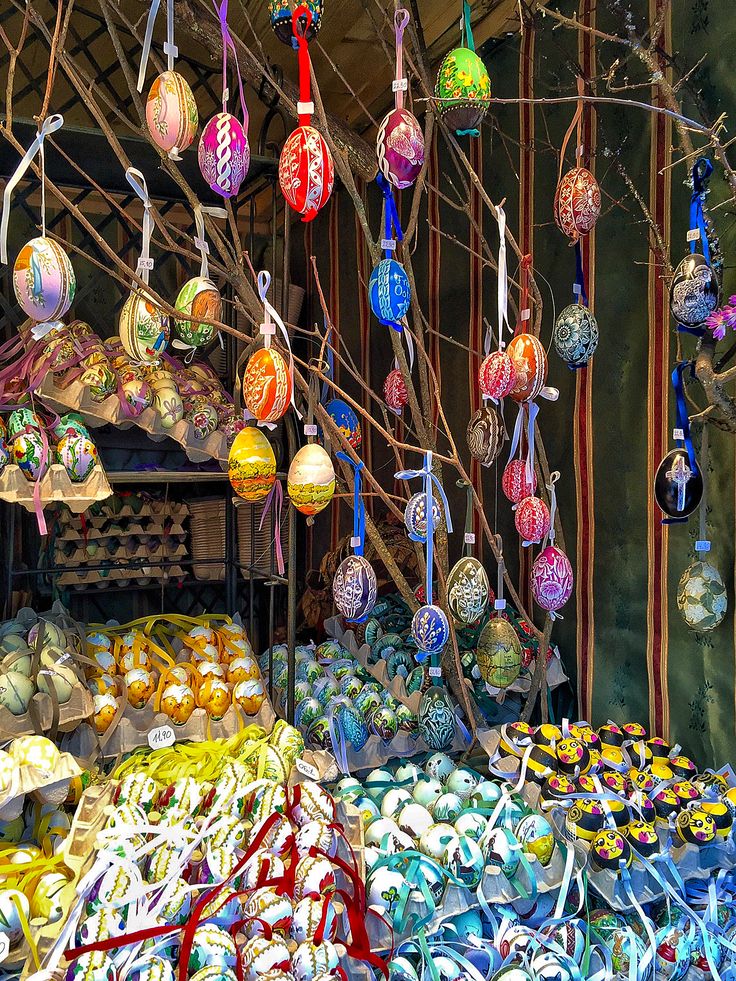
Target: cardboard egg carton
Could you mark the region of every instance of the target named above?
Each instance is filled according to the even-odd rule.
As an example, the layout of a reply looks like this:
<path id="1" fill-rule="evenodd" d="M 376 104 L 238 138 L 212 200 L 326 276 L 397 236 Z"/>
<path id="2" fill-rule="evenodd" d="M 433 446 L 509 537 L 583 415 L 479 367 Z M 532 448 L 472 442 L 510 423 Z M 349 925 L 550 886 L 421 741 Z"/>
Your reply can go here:
<path id="1" fill-rule="evenodd" d="M 83 771 L 73 756 L 68 753 L 61 753 L 53 771 L 45 770 L 35 766 L 27 765 L 21 765 L 17 767 L 18 779 L 13 782 L 4 795 L 0 795 L 0 812 L 7 813 L 8 807 L 18 800 L 22 802 L 23 796 L 37 790 L 50 790 L 56 785 L 80 775 Z"/>
<path id="2" fill-rule="evenodd" d="M 78 541 L 82 538 L 87 541 L 97 541 L 101 542 L 109 538 L 117 538 L 122 539 L 145 536 L 172 539 L 187 535 L 183 526 L 180 522 L 175 522 L 167 528 L 162 521 L 154 521 L 146 524 L 140 523 L 131 523 L 123 530 L 116 530 L 109 527 L 111 519 L 106 519 L 102 522 L 90 527 L 89 525 L 84 533 L 81 528 L 75 528 L 70 525 L 66 525 L 62 533 L 56 536 L 56 542 Z"/>
<path id="3" fill-rule="evenodd" d="M 44 692 L 36 692 L 31 699 L 28 712 L 14 716 L 5 706 L 0 706 L 0 739 L 12 739 L 20 735 L 45 734 L 54 728 L 62 732 L 71 731 L 82 721 L 90 717 L 93 710 L 93 698 L 81 681 L 73 687 L 71 696 L 68 702 L 56 706 L 56 711 L 51 695 Z"/>
<path id="4" fill-rule="evenodd" d="M 103 467 L 97 464 L 88 478 L 82 482 L 73 482 L 62 464 L 51 464 L 38 484 L 40 488 L 39 501 L 43 508 L 55 503 L 63 502 L 69 509 L 77 514 L 84 512 L 93 504 L 110 496 L 112 491 Z M 13 503 L 19 504 L 31 513 L 35 513 L 36 503 L 34 492 L 38 482 L 28 481 L 18 465 L 11 464 L 6 466 L 0 474 L 0 499 Z"/>
<path id="5" fill-rule="evenodd" d="M 94 557 L 89 555 L 84 546 L 80 546 L 69 556 L 62 554 L 57 549 L 56 556 L 60 564 L 66 567 L 73 567 L 82 568 L 89 563 L 97 563 L 108 559 L 114 564 L 118 563 L 122 565 L 137 561 L 143 564 L 146 560 L 152 562 L 162 560 L 168 561 L 182 558 L 187 555 L 187 547 L 182 543 L 157 540 L 153 546 L 149 543 L 138 545 L 132 553 L 121 547 L 113 554 L 103 547 Z"/>
<path id="6" fill-rule="evenodd" d="M 182 566 L 177 565 L 166 568 L 154 567 L 148 567 L 121 569 L 114 566 L 104 570 L 65 572 L 57 578 L 57 582 L 60 586 L 80 589 L 84 589 L 91 585 L 95 585 L 102 589 L 115 585 L 122 586 L 134 581 L 142 586 L 155 581 L 183 580 L 187 578 L 188 573 Z"/>
<path id="7" fill-rule="evenodd" d="M 84 521 L 88 527 L 101 528 L 111 521 L 157 519 L 160 523 L 169 517 L 176 519 L 181 523 L 189 516 L 189 507 L 185 502 L 163 501 L 151 501 L 144 504 L 137 510 L 127 503 L 116 511 L 109 503 L 101 504 L 100 513 L 86 516 Z M 81 521 L 65 514 L 61 519 L 62 524 L 68 524 L 81 532 Z"/>
<path id="8" fill-rule="evenodd" d="M 53 373 L 48 372 L 38 393 L 44 402 L 61 414 L 71 411 L 80 412 L 89 426 L 98 427 L 108 424 L 124 429 L 135 425 L 142 429 L 155 441 L 160 441 L 168 437 L 179 443 L 191 462 L 203 462 L 211 457 L 226 464 L 229 452 L 225 435 L 218 430 L 203 439 L 196 439 L 192 425 L 184 418 L 168 429 L 162 425 L 160 415 L 153 407 L 146 408 L 136 418 L 126 414 L 116 392 L 99 402 L 92 399 L 89 388 L 78 379 L 73 381 L 66 388 L 59 388 L 55 383 Z"/>

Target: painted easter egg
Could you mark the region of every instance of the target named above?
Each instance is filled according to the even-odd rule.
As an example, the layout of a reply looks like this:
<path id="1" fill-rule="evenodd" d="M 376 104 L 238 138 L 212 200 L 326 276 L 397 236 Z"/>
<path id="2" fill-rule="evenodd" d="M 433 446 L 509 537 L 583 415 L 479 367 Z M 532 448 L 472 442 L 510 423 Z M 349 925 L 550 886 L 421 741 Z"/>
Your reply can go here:
<path id="1" fill-rule="evenodd" d="M 293 33 L 293 12 L 296 6 L 291 0 L 269 0 L 268 4 L 270 24 L 275 34 L 281 42 L 296 48 L 298 44 L 297 40 Z M 321 26 L 323 7 L 323 0 L 304 0 L 299 6 L 308 8 L 311 17 L 308 28 L 306 13 L 300 13 L 299 20 L 300 26 L 308 42 L 315 37 Z"/>
<path id="2" fill-rule="evenodd" d="M 220 321 L 222 317 L 222 299 L 214 283 L 209 279 L 198 276 L 187 281 L 182 287 L 176 299 L 174 306 L 177 311 L 199 319 L 189 320 L 174 318 L 174 333 L 184 343 L 192 347 L 200 347 L 210 342 L 216 334 L 216 328 L 200 321 Z"/>
<path id="3" fill-rule="evenodd" d="M 362 435 L 360 422 L 356 413 L 344 400 L 336 398 L 328 402 L 326 406 L 326 411 L 351 447 L 357 450 L 361 444 Z"/>
<path id="4" fill-rule="evenodd" d="M 534 562 L 531 575 L 531 584 L 532 592 L 536 601 L 541 608 L 548 611 L 555 611 L 561 608 L 567 601 L 572 593 L 573 583 L 573 573 L 569 558 L 555 545 L 550 545 L 539 553 Z"/>
<path id="5" fill-rule="evenodd" d="M 601 194 L 599 185 L 593 174 L 584 167 L 573 168 L 563 175 L 557 186 L 554 199 L 554 215 L 556 223 L 562 232 L 573 241 L 577 241 L 581 235 L 587 235 L 594 226 L 600 214 L 601 208 Z"/>
<path id="6" fill-rule="evenodd" d="M 156 145 L 173 156 L 186 149 L 193 141 L 198 125 L 198 113 L 195 99 L 188 82 L 176 71 L 165 71 L 154 80 L 146 101 L 146 120 L 150 136 Z"/>
<path id="7" fill-rule="evenodd" d="M 400 369 L 394 368 L 387 376 L 384 382 L 383 389 L 384 399 L 388 407 L 397 413 L 400 413 L 404 406 L 408 404 L 408 393 L 405 381 L 402 373 Z"/>
<path id="8" fill-rule="evenodd" d="M 162 710 L 175 725 L 183 725 L 188 721 L 196 706 L 194 693 L 189 685 L 181 683 L 166 685 L 162 693 L 160 705 Z"/>
<path id="9" fill-rule="evenodd" d="M 68 255 L 56 241 L 41 236 L 32 239 L 24 245 L 18 254 L 13 267 L 13 285 L 16 299 L 26 315 L 36 322 L 56 321 L 69 310 L 76 294 L 76 278 Z"/>
<path id="10" fill-rule="evenodd" d="M 319 513 L 328 505 L 335 491 L 335 473 L 331 459 L 324 449 L 318 443 L 304 445 L 295 455 L 290 465 L 287 476 L 287 491 L 290 499 L 298 511 L 310 516 Z"/>
<path id="11" fill-rule="evenodd" d="M 248 360 L 243 379 L 243 396 L 247 408 L 257 420 L 265 422 L 277 422 L 285 413 L 292 397 L 292 378 L 289 365 L 279 351 L 271 347 L 258 349 Z"/>
<path id="12" fill-rule="evenodd" d="M 76 959 L 71 962 L 66 972 L 65 981 L 108 981 L 116 976 L 115 966 L 106 952 L 99 950 L 92 950 L 82 954 Z"/>
<path id="13" fill-rule="evenodd" d="M 57 446 L 57 458 L 66 470 L 71 480 L 75 482 L 80 482 L 85 480 L 89 477 L 98 461 L 98 454 L 94 443 L 86 436 L 76 433 L 72 433 L 61 438 Z"/>
<path id="14" fill-rule="evenodd" d="M 459 559 L 450 571 L 447 578 L 447 591 L 448 607 L 456 622 L 463 624 L 471 624 L 477 622 L 483 615 L 488 605 L 491 594 L 490 585 L 486 571 L 478 559 L 472 556 L 464 556 Z"/>
<path id="15" fill-rule="evenodd" d="M 49 694 L 53 693 L 60 704 L 66 704 L 70 699 L 74 688 L 78 682 L 78 677 L 69 665 L 55 663 L 52 665 L 39 668 L 37 679 L 38 690 Z"/>
<path id="16" fill-rule="evenodd" d="M 127 671 L 124 677 L 124 683 L 129 704 L 134 708 L 141 709 L 147 704 L 155 691 L 156 681 L 153 675 L 147 669 L 138 667 Z"/>
<path id="17" fill-rule="evenodd" d="M 435 605 L 424 605 L 417 610 L 412 619 L 411 630 L 412 636 L 419 650 L 430 654 L 440 652 L 448 641 L 450 632 L 447 617 L 443 610 Z"/>
<path id="18" fill-rule="evenodd" d="M 447 691 L 441 686 L 433 685 L 422 695 L 418 712 L 418 720 L 419 734 L 429 748 L 438 751 L 447 751 L 452 745 L 454 739 L 456 724 L 455 714 Z M 442 792 L 440 784 L 440 796 Z"/>
<path id="19" fill-rule="evenodd" d="M 184 405 L 174 380 L 170 380 L 154 386 L 153 393 L 153 407 L 158 414 L 161 426 L 165 429 L 170 429 L 184 418 Z"/>
<path id="20" fill-rule="evenodd" d="M 204 708 L 210 718 L 216 721 L 222 719 L 230 706 L 232 698 L 230 690 L 227 684 L 219 678 L 208 676 L 199 689 L 197 696 L 197 704 L 200 708 Z"/>
<path id="21" fill-rule="evenodd" d="M 667 516 L 675 518 L 686 518 L 698 508 L 702 499 L 703 491 L 703 480 L 698 461 L 692 468 L 687 450 L 679 447 L 674 449 L 664 457 L 655 474 L 654 494 L 657 505 Z"/>
<path id="22" fill-rule="evenodd" d="M 602 870 L 606 869 L 618 872 L 622 867 L 627 867 L 631 864 L 632 858 L 631 848 L 623 834 L 617 830 L 603 829 L 597 833 L 593 839 L 590 849 L 590 860 L 594 869 Z"/>
<path id="23" fill-rule="evenodd" d="M 553 342 L 557 355 L 570 366 L 575 368 L 585 366 L 597 348 L 599 336 L 597 320 L 587 306 L 577 303 L 565 307 L 557 317 L 553 330 Z"/>
<path id="24" fill-rule="evenodd" d="M 514 364 L 506 350 L 498 350 L 485 357 L 480 366 L 478 375 L 480 389 L 483 396 L 499 400 L 510 393 L 515 384 L 516 374 Z"/>
<path id="25" fill-rule="evenodd" d="M 485 467 L 490 467 L 500 453 L 505 436 L 505 431 L 498 414 L 490 405 L 484 405 L 472 415 L 467 426 L 466 437 L 471 455 Z"/>
<path id="26" fill-rule="evenodd" d="M 687 567 L 679 581 L 677 592 L 677 604 L 685 623 L 692 629 L 698 632 L 706 632 L 714 629 L 722 622 L 727 610 L 727 591 L 719 571 L 708 562 L 696 560 Z"/>
<path id="27" fill-rule="evenodd" d="M 250 161 L 250 150 L 246 132 L 238 119 L 229 113 L 223 111 L 213 116 L 204 127 L 198 147 L 198 161 L 201 174 L 210 188 L 225 199 L 236 196 L 248 172 Z"/>
<path id="28" fill-rule="evenodd" d="M 459 135 L 478 135 L 478 129 L 487 110 L 491 94 L 490 80 L 483 62 L 475 52 L 466 47 L 460 47 L 448 52 L 440 66 L 435 86 L 435 95 L 440 113 L 447 125 Z"/>
<path id="29" fill-rule="evenodd" d="M 505 688 L 512 684 L 520 674 L 523 653 L 520 640 L 514 629 L 508 621 L 500 617 L 494 617 L 487 622 L 478 639 L 476 657 L 479 669 L 485 683 L 495 688 Z"/>
<path id="30" fill-rule="evenodd" d="M 509 394 L 514 401 L 523 402 L 534 400 L 545 386 L 547 375 L 547 359 L 544 347 L 536 336 L 526 333 L 522 333 L 515 336 L 508 345 L 507 352 L 513 363 L 515 372 L 515 382 Z"/>
<path id="31" fill-rule="evenodd" d="M 467 888 L 476 889 L 479 885 L 485 869 L 485 857 L 479 845 L 469 837 L 464 837 L 453 838 L 446 846 L 442 859 L 442 865 Z"/>
<path id="32" fill-rule="evenodd" d="M 93 714 L 95 729 L 98 734 L 102 734 L 107 731 L 118 709 L 118 700 L 113 692 L 109 691 L 102 694 L 97 694 L 93 696 Z"/>
<path id="33" fill-rule="evenodd" d="M 233 690 L 233 701 L 248 715 L 252 716 L 258 713 L 265 700 L 266 696 L 265 688 L 261 679 L 246 679 L 236 684 Z"/>
<path id="34" fill-rule="evenodd" d="M 398 328 L 402 319 L 409 310 L 411 299 L 411 290 L 408 278 L 403 266 L 396 259 L 384 258 L 374 267 L 369 280 L 369 299 L 373 313 L 382 324 Z"/>
<path id="35" fill-rule="evenodd" d="M 138 416 L 147 408 L 151 406 L 153 399 L 153 395 L 147 382 L 141 378 L 133 376 L 122 381 L 121 386 L 122 395 L 128 408 L 129 414 L 134 417 Z"/>
<path id="36" fill-rule="evenodd" d="M 196 405 L 185 414 L 185 418 L 192 428 L 195 439 L 203 440 L 215 432 L 218 426 L 218 419 L 217 412 L 214 406 L 205 403 Z"/>
<path id="37" fill-rule="evenodd" d="M 34 411 L 29 408 L 21 408 L 13 411 L 8 418 L 5 435 L 6 440 L 10 443 L 20 434 L 29 430 L 41 431 L 43 424 L 39 416 Z"/>
<path id="38" fill-rule="evenodd" d="M 544 501 L 534 496 L 530 496 L 522 500 L 517 506 L 515 514 L 515 526 L 523 541 L 531 543 L 539 543 L 548 532 L 550 527 L 550 515 L 548 507 Z"/>
<path id="39" fill-rule="evenodd" d="M 282 192 L 287 202 L 294 210 L 303 215 L 303 221 L 309 221 L 315 218 L 320 209 L 326 204 L 332 192 L 334 184 L 334 165 L 328 145 L 318 130 L 310 125 L 303 125 L 296 128 L 286 140 L 279 159 L 279 181 Z"/>
<path id="40" fill-rule="evenodd" d="M 423 542 L 427 540 L 428 529 L 427 514 L 427 504 L 425 492 L 421 491 L 413 495 L 408 501 L 404 511 L 404 523 L 410 538 L 414 541 Z M 440 503 L 433 495 L 432 502 L 432 521 L 435 532 L 442 521 L 442 512 Z"/>
<path id="41" fill-rule="evenodd" d="M 396 188 L 403 189 L 411 186 L 415 181 L 422 167 L 425 155 L 424 136 L 418 120 L 410 111 L 402 107 L 391 110 L 382 121 L 377 134 L 377 155 L 379 168 L 384 177 Z"/>
<path id="42" fill-rule="evenodd" d="M 235 438 L 228 456 L 228 476 L 233 489 L 244 500 L 252 502 L 263 500 L 271 490 L 275 482 L 277 465 L 274 452 L 269 440 L 257 426 L 246 426 Z"/>
<path id="43" fill-rule="evenodd" d="M 169 325 L 168 318 L 152 301 L 141 292 L 133 290 L 125 302 L 121 311 L 118 328 L 121 342 L 125 351 L 134 362 L 150 364 L 158 361 L 169 340 Z"/>
<path id="44" fill-rule="evenodd" d="M 107 362 L 97 362 L 85 368 L 80 378 L 80 382 L 88 387 L 91 398 L 96 402 L 101 402 L 117 390 L 118 378 L 115 372 Z"/>
<path id="45" fill-rule="evenodd" d="M 533 854 L 542 866 L 547 866 L 551 860 L 555 844 L 554 834 L 551 826 L 546 818 L 540 814 L 529 814 L 518 824 L 515 830 L 515 836 L 526 852 Z"/>
<path id="46" fill-rule="evenodd" d="M 717 275 L 708 263 L 704 256 L 699 253 L 690 253 L 680 262 L 674 273 L 670 289 L 670 308 L 672 315 L 678 323 L 690 327 L 696 327 L 703 323 L 706 319 L 718 306 L 720 291 Z"/>
<path id="47" fill-rule="evenodd" d="M 18 434 L 10 445 L 10 455 L 12 463 L 18 466 L 26 479 L 30 481 L 37 481 L 41 476 L 48 463 L 48 454 L 44 450 L 44 444 L 41 434 L 35 431 Z"/>
<path id="48" fill-rule="evenodd" d="M 364 556 L 354 554 L 346 557 L 337 569 L 333 582 L 333 596 L 338 610 L 349 622 L 362 622 L 369 616 L 375 605 L 377 594 L 377 580 L 373 568 Z"/>
<path id="49" fill-rule="evenodd" d="M 10 453 L 6 441 L 3 436 L 0 435 L 0 474 L 1 474 L 10 460 Z"/>

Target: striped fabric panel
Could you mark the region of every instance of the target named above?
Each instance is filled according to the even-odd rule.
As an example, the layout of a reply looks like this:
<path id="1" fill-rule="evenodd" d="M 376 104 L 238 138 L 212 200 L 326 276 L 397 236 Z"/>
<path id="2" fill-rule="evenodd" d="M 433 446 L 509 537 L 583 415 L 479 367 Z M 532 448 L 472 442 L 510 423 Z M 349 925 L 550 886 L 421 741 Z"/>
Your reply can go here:
<path id="1" fill-rule="evenodd" d="M 340 195 L 336 192 L 331 196 L 329 222 L 329 288 L 328 307 L 330 319 L 334 327 L 333 342 L 336 353 L 334 367 L 334 380 L 336 384 L 340 385 L 340 365 L 337 355 L 340 349 L 340 238 L 339 205 Z M 341 500 L 337 499 L 333 502 L 331 509 L 331 550 L 336 548 L 340 538 Z"/>
<path id="2" fill-rule="evenodd" d="M 430 224 L 428 257 L 429 319 L 430 327 L 434 330 L 440 330 L 440 263 L 441 259 L 440 206 L 439 195 L 435 189 L 439 184 L 438 140 L 434 139 L 430 152 L 428 170 L 428 217 Z M 435 334 L 430 334 L 428 343 L 430 362 L 439 382 L 441 383 L 440 354 L 440 338 Z M 433 423 L 436 428 L 439 415 L 439 404 L 434 386 L 430 384 L 433 406 Z"/>
<path id="3" fill-rule="evenodd" d="M 652 495 L 656 470 L 668 447 L 670 354 L 669 333 L 670 329 L 667 293 L 661 269 L 653 260 L 649 262 L 649 345 L 647 401 L 648 561 L 647 643 L 646 652 L 649 683 L 650 733 L 668 739 L 669 723 L 669 705 L 667 659 L 668 635 L 668 526 L 661 524 L 661 515 Z M 671 121 L 661 113 L 651 116 L 649 210 L 660 229 L 665 242 L 670 240 L 670 212 L 671 172 L 668 166 L 671 156 Z M 671 47 L 671 20 L 669 5 L 662 40 L 666 51 Z M 666 0 L 649 0 L 649 13 L 652 20 L 658 16 Z M 653 104 L 662 104 L 658 88 L 655 84 L 652 88 Z M 668 70 L 663 62 L 662 71 Z"/>
<path id="4" fill-rule="evenodd" d="M 480 365 L 484 331 L 483 320 L 483 310 L 481 240 L 473 225 L 470 227 L 470 278 L 469 351 L 468 362 L 470 405 L 471 415 L 481 407 L 481 398 L 478 380 L 478 373 Z M 470 152 L 470 162 L 482 184 L 483 178 L 483 153 L 482 138 L 471 139 Z M 470 212 L 478 227 L 482 227 L 483 216 L 482 199 L 474 184 L 471 184 L 470 201 Z M 483 500 L 482 469 L 479 461 L 472 457 L 470 476 L 482 505 Z M 476 556 L 482 561 L 483 555 L 480 516 L 474 511 L 473 530 L 476 536 Z"/>
<path id="5" fill-rule="evenodd" d="M 358 305 L 360 340 L 360 367 L 361 375 L 367 386 L 371 388 L 371 334 L 370 311 L 367 286 L 370 274 L 368 266 L 368 255 L 362 228 L 356 212 L 355 215 L 356 266 L 358 274 Z M 372 470 L 372 431 L 361 418 L 363 437 L 361 455 L 368 470 Z M 364 409 L 372 415 L 373 409 L 370 396 L 362 388 L 361 401 Z M 366 183 L 362 180 L 358 186 L 365 206 L 367 207 Z M 373 515 L 373 498 L 369 495 L 365 500 L 366 511 Z"/>

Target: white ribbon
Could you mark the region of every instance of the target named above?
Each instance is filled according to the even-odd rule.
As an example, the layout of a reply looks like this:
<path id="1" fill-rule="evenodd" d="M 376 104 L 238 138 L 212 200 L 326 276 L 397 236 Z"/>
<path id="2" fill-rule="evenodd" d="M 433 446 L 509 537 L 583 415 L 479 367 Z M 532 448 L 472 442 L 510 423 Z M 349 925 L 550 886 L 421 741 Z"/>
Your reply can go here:
<path id="1" fill-rule="evenodd" d="M 548 544 L 553 545 L 555 537 L 554 523 L 557 507 L 555 487 L 556 482 L 560 479 L 560 471 L 555 471 L 550 474 L 550 482 L 546 485 L 550 495 L 550 527 L 547 535 L 542 545 L 542 551 L 546 548 Z"/>
<path id="2" fill-rule="evenodd" d="M 147 21 L 137 84 L 137 92 L 142 92 L 145 81 L 146 70 L 151 46 L 156 17 L 160 4 L 160 0 L 152 0 Z M 173 0 L 167 0 L 167 41 L 164 45 L 164 51 L 167 55 L 167 70 L 174 71 L 175 57 L 179 54 L 174 42 L 174 5 Z"/>
<path id="3" fill-rule="evenodd" d="M 412 336 L 408 329 L 408 321 L 405 315 L 402 321 L 404 328 L 400 333 L 400 340 L 402 336 L 406 339 L 409 373 L 411 374 L 413 370 L 414 358 L 414 345 Z M 398 359 L 395 359 L 395 364 L 398 369 L 399 366 Z"/>
<path id="4" fill-rule="evenodd" d="M 506 218 L 503 207 L 497 206 L 497 217 L 499 236 L 498 277 L 498 294 L 497 298 L 498 308 L 498 326 L 499 350 L 503 349 L 505 345 L 503 338 L 503 323 L 510 329 L 508 318 L 508 284 L 507 257 L 505 236 Z M 490 329 L 485 336 L 488 348 L 485 353 L 490 353 Z"/>
<path id="5" fill-rule="evenodd" d="M 141 254 L 138 262 L 137 271 L 144 283 L 148 286 L 149 280 L 149 272 L 152 265 L 150 258 L 150 242 L 153 224 L 151 213 L 151 202 L 148 194 L 146 181 L 142 173 L 133 167 L 126 169 L 126 179 L 143 203 L 144 209 L 142 228 L 142 243 Z"/>
<path id="6" fill-rule="evenodd" d="M 45 190 L 43 148 L 44 138 L 62 127 L 64 118 L 58 113 L 45 118 L 35 138 L 20 161 L 15 171 L 5 186 L 3 198 L 2 218 L 0 222 L 0 263 L 4 265 L 8 263 L 7 246 L 7 238 L 11 197 L 15 188 L 23 177 L 36 154 L 41 151 L 42 157 L 41 162 L 42 180 L 41 184 L 42 196 L 41 214 L 42 226 L 42 234 L 45 238 Z"/>
<path id="7" fill-rule="evenodd" d="M 194 209 L 196 228 L 196 233 L 195 244 L 200 252 L 201 259 L 200 272 L 200 278 L 209 279 L 209 272 L 208 261 L 209 247 L 206 239 L 204 217 L 206 215 L 223 219 L 228 219 L 227 211 L 223 208 L 217 206 L 197 204 Z"/>
<path id="8" fill-rule="evenodd" d="M 527 425 L 527 452 L 525 474 L 527 482 L 531 484 L 534 472 L 534 441 L 535 421 L 539 408 L 534 401 L 529 403 L 519 403 L 517 419 L 514 429 L 508 463 L 512 462 L 519 446 L 523 424 L 524 405 L 529 404 L 529 417 Z"/>
<path id="9" fill-rule="evenodd" d="M 271 282 L 271 277 L 269 271 L 263 270 L 258 273 L 257 279 L 259 295 L 264 305 L 264 323 L 261 328 L 269 328 L 273 322 L 280 329 L 288 352 L 289 360 L 289 369 L 291 381 L 291 403 L 298 418 L 302 418 L 301 414 L 296 408 L 294 392 L 294 362 L 288 332 L 280 316 L 267 299 L 267 295 Z M 264 336 L 264 346 L 267 350 L 271 345 L 271 331 L 261 329 Z"/>

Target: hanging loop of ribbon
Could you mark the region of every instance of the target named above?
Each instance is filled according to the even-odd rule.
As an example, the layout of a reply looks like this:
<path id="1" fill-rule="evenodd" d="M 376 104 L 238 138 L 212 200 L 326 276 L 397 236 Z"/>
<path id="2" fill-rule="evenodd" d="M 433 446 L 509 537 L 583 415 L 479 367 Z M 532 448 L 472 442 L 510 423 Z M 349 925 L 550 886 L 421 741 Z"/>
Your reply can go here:
<path id="1" fill-rule="evenodd" d="M 575 283 L 573 289 L 574 301 L 588 307 L 588 299 L 585 284 L 585 279 L 582 252 L 582 247 L 579 238 L 575 243 L 576 270 Z"/>
<path id="2" fill-rule="evenodd" d="M 677 363 L 672 373 L 672 383 L 675 395 L 676 409 L 676 420 L 677 428 L 683 432 L 683 440 L 677 440 L 678 445 L 687 449 L 688 457 L 691 470 L 695 473 L 699 470 L 691 436 L 688 413 L 685 401 L 683 383 L 683 374 L 688 369 L 693 372 L 693 362 L 685 361 Z"/>
<path id="3" fill-rule="evenodd" d="M 500 204 L 496 209 L 499 237 L 497 304 L 498 316 L 498 349 L 503 350 L 505 343 L 503 339 L 503 332 L 504 324 L 509 328 L 508 315 L 508 281 L 506 235 L 506 216 L 503 208 Z M 486 355 L 490 354 L 490 330 L 486 334 L 487 346 Z"/>
<path id="4" fill-rule="evenodd" d="M 351 467 L 354 471 L 353 520 L 353 537 L 351 545 L 355 554 L 360 556 L 364 555 L 365 529 L 365 506 L 361 494 L 362 479 L 361 474 L 364 464 L 362 460 L 355 462 L 343 451 L 336 451 L 336 457 Z"/>
<path id="5" fill-rule="evenodd" d="M 376 177 L 376 181 L 383 195 L 385 204 L 384 213 L 384 241 L 388 242 L 394 238 L 400 242 L 404 240 L 397 208 L 393 194 L 393 187 L 380 171 Z M 390 258 L 393 250 L 389 247 L 384 247 L 384 257 Z"/>
<path id="6" fill-rule="evenodd" d="M 515 331 L 515 335 L 526 332 L 531 313 L 529 303 L 529 273 L 532 263 L 532 258 L 531 254 L 525 254 L 520 261 L 520 285 L 519 318 Z"/>
<path id="7" fill-rule="evenodd" d="M 710 249 L 707 235 L 703 205 L 708 191 L 707 182 L 713 171 L 713 165 L 707 157 L 700 157 L 693 166 L 691 174 L 693 188 L 690 209 L 690 232 L 698 231 L 705 261 L 710 265 Z M 689 235 L 690 253 L 696 252 L 697 237 Z"/>
<path id="8" fill-rule="evenodd" d="M 200 271 L 199 276 L 204 279 L 209 279 L 209 268 L 208 264 L 209 246 L 206 239 L 206 235 L 204 217 L 206 215 L 223 219 L 227 219 L 227 213 L 225 209 L 215 206 L 197 204 L 194 209 L 196 231 L 195 246 L 199 249 L 201 260 Z"/>
<path id="9" fill-rule="evenodd" d="M 577 98 L 576 109 L 563 141 L 560 152 L 558 175 L 558 184 L 561 179 L 564 165 L 565 153 L 572 133 L 576 130 L 576 161 L 581 156 L 582 152 L 581 133 L 583 108 L 584 84 L 583 76 L 577 75 Z"/>
<path id="10" fill-rule="evenodd" d="M 231 35 L 228 23 L 228 6 L 229 0 L 222 0 L 219 5 L 213 0 L 213 5 L 220 24 L 223 49 L 222 89 L 222 111 L 226 113 L 229 94 L 227 75 L 227 51 L 231 50 L 235 64 L 241 105 L 243 129 L 247 136 L 249 121 L 249 116 L 245 98 L 236 45 Z"/>
<path id="11" fill-rule="evenodd" d="M 37 153 L 42 150 L 45 138 L 60 129 L 63 124 L 63 115 L 55 114 L 46 118 L 41 125 L 36 136 L 24 154 L 6 185 L 3 194 L 2 218 L 0 222 L 0 263 L 4 265 L 8 263 L 7 246 L 7 240 L 11 198 L 16 186 L 20 182 Z M 45 221 L 44 208 L 42 204 L 42 226 L 45 236 Z"/>
<path id="12" fill-rule="evenodd" d="M 496 601 L 499 605 L 495 608 L 498 610 L 502 609 L 505 605 L 503 594 L 504 590 L 505 561 L 503 555 L 503 542 L 501 534 L 495 534 L 495 541 L 496 551 L 498 556 L 497 561 L 497 580 Z"/>
<path id="13" fill-rule="evenodd" d="M 271 345 L 271 337 L 274 332 L 274 324 L 281 332 L 288 354 L 291 383 L 291 403 L 297 415 L 301 420 L 301 415 L 296 408 L 294 392 L 294 362 L 288 332 L 279 314 L 267 299 L 267 295 L 271 282 L 270 273 L 266 270 L 261 270 L 257 275 L 257 284 L 259 296 L 264 307 L 264 322 L 261 326 L 261 332 L 264 337 L 264 347 L 268 349 Z"/>
<path id="14" fill-rule="evenodd" d="M 464 488 L 466 493 L 466 507 L 464 533 L 464 547 L 463 554 L 466 556 L 472 556 L 472 543 L 468 539 L 473 537 L 473 488 L 471 482 L 461 479 L 456 482 L 456 486 L 460 488 Z"/>
<path id="15" fill-rule="evenodd" d="M 292 32 L 297 41 L 298 49 L 299 84 L 299 101 L 297 105 L 297 110 L 299 126 L 309 126 L 314 109 L 311 96 L 310 59 L 306 35 L 312 23 L 312 12 L 306 4 L 300 4 L 292 13 Z"/>
<path id="16" fill-rule="evenodd" d="M 139 170 L 131 167 L 126 170 L 126 179 L 142 202 L 144 207 L 142 226 L 142 238 L 141 253 L 138 262 L 137 271 L 140 277 L 147 286 L 149 282 L 149 273 L 153 266 L 150 256 L 150 243 L 153 225 L 153 219 L 151 213 L 152 206 L 148 192 L 145 178 Z"/>
<path id="17" fill-rule="evenodd" d="M 461 36 L 462 44 L 474 52 L 475 46 L 471 24 L 471 8 L 469 0 L 463 0 L 463 8 L 461 18 Z"/>
<path id="18" fill-rule="evenodd" d="M 548 533 L 542 545 L 542 551 L 549 545 L 553 545 L 555 538 L 555 519 L 557 507 L 555 486 L 560 477 L 560 471 L 553 471 L 550 475 L 550 479 L 546 486 L 549 492 L 550 502 L 550 506 L 549 510 L 550 516 L 550 523 Z"/>
<path id="19" fill-rule="evenodd" d="M 143 90 L 152 41 L 155 23 L 160 5 L 160 0 L 152 0 L 147 20 L 137 82 L 137 90 L 140 94 Z M 167 0 L 166 12 L 167 20 L 167 40 L 164 46 L 164 51 L 167 56 L 167 71 L 174 71 L 175 59 L 179 54 L 174 42 L 174 0 Z"/>
<path id="20" fill-rule="evenodd" d="M 404 105 L 404 93 L 407 86 L 403 73 L 403 38 L 405 29 L 409 22 L 410 16 L 408 10 L 400 8 L 395 11 L 394 21 L 395 29 L 396 53 L 395 94 L 395 109 L 401 109 Z"/>

